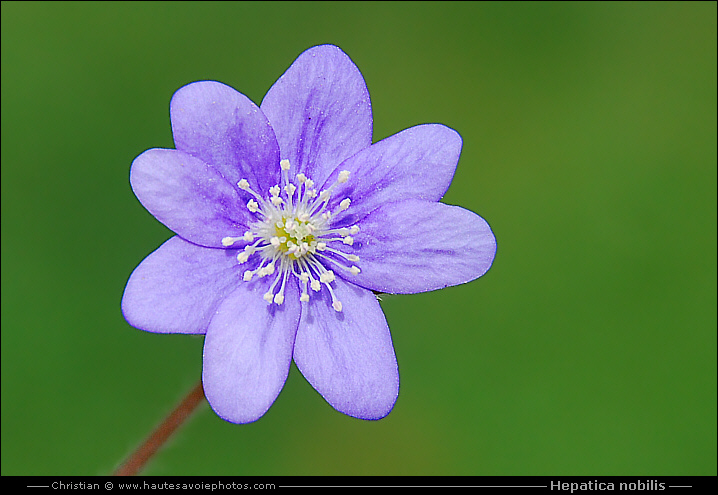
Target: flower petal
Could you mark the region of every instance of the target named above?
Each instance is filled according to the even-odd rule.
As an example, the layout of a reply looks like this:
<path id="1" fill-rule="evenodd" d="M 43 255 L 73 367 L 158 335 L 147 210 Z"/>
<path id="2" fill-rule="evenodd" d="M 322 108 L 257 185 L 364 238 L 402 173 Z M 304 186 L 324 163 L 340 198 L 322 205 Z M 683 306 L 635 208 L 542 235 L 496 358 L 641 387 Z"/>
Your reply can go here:
<path id="1" fill-rule="evenodd" d="M 428 201 L 439 201 L 450 185 L 458 162 L 462 144 L 461 136 L 452 129 L 440 124 L 426 124 L 407 129 L 385 139 L 357 153 L 338 166 L 325 183 L 325 189 L 335 182 L 340 171 L 348 170 L 350 174 L 348 182 L 336 190 L 330 203 L 330 209 L 335 210 L 342 199 L 349 197 L 353 201 L 350 208 L 334 216 L 334 225 L 353 224 L 384 203 L 410 199 L 420 199 Z"/>
<path id="2" fill-rule="evenodd" d="M 311 48 L 302 53 L 270 89 L 261 104 L 261 108 L 270 121 L 278 140 L 282 159 L 289 159 L 295 173 L 304 173 L 317 184 L 322 184 L 335 166 L 350 156 L 371 144 L 372 132 L 372 117 L 370 97 L 364 80 L 359 70 L 347 55 L 336 46 L 323 45 Z"/>
<path id="3" fill-rule="evenodd" d="M 344 306 L 340 314 L 333 309 L 327 290 L 323 289 L 320 294 L 312 295 L 310 301 L 304 306 L 294 349 L 294 360 L 301 372 L 317 391 L 337 410 L 348 415 L 364 419 L 380 419 L 390 412 L 398 396 L 399 379 L 397 364 L 390 333 L 381 308 L 374 295 L 369 291 L 336 279 L 335 294 Z"/>
<path id="4" fill-rule="evenodd" d="M 362 272 L 351 281 L 369 289 L 390 293 L 414 293 L 428 291 L 468 282 L 483 275 L 492 264 L 496 250 L 496 240 L 487 222 L 471 211 L 455 206 L 417 200 L 407 200 L 382 206 L 366 217 L 361 223 L 361 231 L 354 238 L 353 253 L 360 257 L 358 265 Z"/>
<path id="5" fill-rule="evenodd" d="M 247 179 L 251 187 L 260 194 L 279 181 L 279 148 L 275 135 L 264 113 L 248 98 L 227 85 L 214 81 L 201 81 L 186 85 L 174 93 L 170 106 L 173 136 L 177 149 L 188 153 L 215 167 L 227 181 L 234 185 L 243 178 Z"/>
<path id="6" fill-rule="evenodd" d="M 275 401 L 287 378 L 300 313 L 298 288 L 293 280 L 286 286 L 286 299 L 282 305 L 268 304 L 261 298 L 266 285 L 256 281 L 251 284 L 243 283 L 219 307 L 209 326 L 205 340 L 203 362 L 203 383 L 206 396 L 213 410 L 222 418 L 233 423 L 247 423 L 259 419 Z"/>
<path id="7" fill-rule="evenodd" d="M 131 169 L 130 180 L 134 193 L 146 209 L 162 223 L 187 240 L 208 247 L 223 247 L 220 240 L 227 236 L 241 236 L 246 230 L 246 226 L 255 219 L 244 206 L 246 202 L 241 199 L 237 189 L 223 178 L 218 171 L 199 159 L 180 151 L 168 149 L 149 149 L 134 160 Z"/>
<path id="8" fill-rule="evenodd" d="M 203 248 L 176 236 L 171 238 L 141 262 L 129 278 L 122 300 L 122 312 L 130 325 L 149 332 L 169 333 L 204 334 L 217 306 L 241 281 L 241 271 L 237 269 L 237 262 L 234 251 Z"/>

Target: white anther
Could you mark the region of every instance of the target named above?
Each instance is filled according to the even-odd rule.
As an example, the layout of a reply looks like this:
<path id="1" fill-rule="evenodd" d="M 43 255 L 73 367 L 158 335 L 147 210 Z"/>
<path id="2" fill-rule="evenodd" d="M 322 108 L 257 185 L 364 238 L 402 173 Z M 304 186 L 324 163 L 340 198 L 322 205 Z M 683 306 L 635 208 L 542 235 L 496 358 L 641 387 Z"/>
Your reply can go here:
<path id="1" fill-rule="evenodd" d="M 246 232 L 245 232 L 243 236 L 243 240 L 250 242 L 254 240 L 254 235 L 252 232 L 248 231 Z"/>
<path id="2" fill-rule="evenodd" d="M 275 269 L 274 262 L 272 262 L 269 264 L 263 269 L 266 275 L 270 275 L 274 273 Z"/>
<path id="3" fill-rule="evenodd" d="M 346 198 L 340 202 L 340 210 L 343 211 L 348 209 L 350 205 L 351 201 L 349 198 Z"/>
<path id="4" fill-rule="evenodd" d="M 315 198 L 317 195 L 317 194 L 316 190 L 312 189 L 311 189 L 306 192 L 307 197 L 311 199 Z M 309 182 L 308 180 L 307 183 Z"/>
<path id="5" fill-rule="evenodd" d="M 273 295 L 272 292 L 268 292 L 264 294 L 263 298 L 266 302 L 271 303 L 273 299 Z"/>
<path id="6" fill-rule="evenodd" d="M 282 170 L 289 170 L 290 168 L 290 163 L 288 159 L 282 159 L 280 162 L 280 166 Z"/>
<path id="7" fill-rule="evenodd" d="M 251 280 L 254 274 L 254 272 L 250 270 L 246 270 L 243 275 L 243 280 L 246 282 L 252 281 Z"/>
<path id="8" fill-rule="evenodd" d="M 325 242 L 318 242 L 316 246 L 316 249 L 320 251 L 325 251 L 327 246 Z"/>
<path id="9" fill-rule="evenodd" d="M 250 200 L 247 204 L 247 208 L 252 212 L 254 213 L 258 211 L 259 210 L 259 206 L 257 202 L 252 199 L 250 199 Z"/>
<path id="10" fill-rule="evenodd" d="M 285 192 L 288 196 L 292 196 L 296 190 L 296 186 L 291 183 L 284 187 Z"/>
<path id="11" fill-rule="evenodd" d="M 240 252 L 237 256 L 237 260 L 240 264 L 244 263 L 249 259 L 250 253 L 243 251 L 244 252 Z"/>
<path id="12" fill-rule="evenodd" d="M 320 280 L 321 282 L 326 284 L 330 283 L 335 280 L 335 276 L 332 270 L 327 270 L 320 275 Z"/>
<path id="13" fill-rule="evenodd" d="M 347 254 L 349 255 L 346 255 L 347 260 L 355 262 L 359 261 L 359 256 L 351 254 Z"/>
<path id="14" fill-rule="evenodd" d="M 316 291 L 315 292 L 320 290 L 321 289 L 321 285 L 319 281 L 315 279 L 313 280 L 312 280 L 310 285 L 312 290 Z"/>
<path id="15" fill-rule="evenodd" d="M 342 303 L 338 300 L 334 300 L 332 304 L 332 305 L 335 310 L 335 311 L 340 312 L 342 311 Z"/>
<path id="16" fill-rule="evenodd" d="M 248 181 L 245 179 L 241 179 L 237 184 L 238 187 L 243 190 L 248 190 L 250 186 L 249 185 Z"/>
<path id="17" fill-rule="evenodd" d="M 307 182 L 307 177 L 302 173 L 300 173 L 296 175 L 296 177 L 297 181 L 301 184 L 304 184 L 306 180 Z"/>
<path id="18" fill-rule="evenodd" d="M 222 245 L 226 247 L 231 246 L 235 242 L 241 238 L 231 237 L 223 237 L 221 241 Z"/>
<path id="19" fill-rule="evenodd" d="M 307 178 L 305 183 L 305 187 L 307 190 L 312 188 L 314 185 L 315 184 L 314 181 L 308 178 Z"/>
<path id="20" fill-rule="evenodd" d="M 278 184 L 274 186 L 272 186 L 269 190 L 271 195 L 273 196 L 277 196 L 280 194 L 281 190 Z"/>
<path id="21" fill-rule="evenodd" d="M 330 219 L 331 215 L 332 214 L 328 211 L 327 211 L 323 213 L 322 213 L 321 217 L 325 220 L 328 221 Z"/>
<path id="22" fill-rule="evenodd" d="M 309 279 L 309 274 L 306 272 L 302 272 L 299 276 L 298 278 L 304 283 L 306 283 Z"/>
<path id="23" fill-rule="evenodd" d="M 283 200 L 277 196 L 273 196 L 270 198 L 270 202 L 275 206 L 278 206 L 282 204 L 283 202 Z"/>
<path id="24" fill-rule="evenodd" d="M 309 297 L 308 293 L 305 292 L 301 294 L 300 299 L 301 302 L 307 302 L 309 301 Z"/>
<path id="25" fill-rule="evenodd" d="M 337 182 L 341 183 L 345 183 L 348 181 L 350 173 L 348 170 L 344 170 L 339 173 L 338 177 Z"/>
<path id="26" fill-rule="evenodd" d="M 279 305 L 281 305 L 284 301 L 284 295 L 280 293 L 279 293 L 274 296 L 274 302 Z"/>
<path id="27" fill-rule="evenodd" d="M 286 228 L 286 229 L 290 230 L 294 229 L 297 225 L 292 219 L 288 219 L 285 224 Z"/>
<path id="28" fill-rule="evenodd" d="M 349 270 L 352 275 L 358 275 L 361 271 L 358 267 L 354 266 L 352 266 Z"/>
<path id="29" fill-rule="evenodd" d="M 310 218 L 310 215 L 307 213 L 302 213 L 297 216 L 297 219 L 301 222 L 308 222 Z"/>
<path id="30" fill-rule="evenodd" d="M 342 241 L 343 243 L 349 245 L 353 245 L 353 239 L 351 236 L 347 236 L 342 239 Z"/>
<path id="31" fill-rule="evenodd" d="M 275 236 L 270 239 L 270 244 L 276 248 L 278 248 L 279 247 L 281 243 L 278 237 L 276 236 Z"/>
<path id="32" fill-rule="evenodd" d="M 355 235 L 358 233 L 359 233 L 360 229 L 359 226 L 355 225 L 350 228 L 350 234 Z"/>
<path id="33" fill-rule="evenodd" d="M 331 196 L 331 191 L 327 190 L 323 190 L 320 195 L 320 201 L 328 201 Z"/>

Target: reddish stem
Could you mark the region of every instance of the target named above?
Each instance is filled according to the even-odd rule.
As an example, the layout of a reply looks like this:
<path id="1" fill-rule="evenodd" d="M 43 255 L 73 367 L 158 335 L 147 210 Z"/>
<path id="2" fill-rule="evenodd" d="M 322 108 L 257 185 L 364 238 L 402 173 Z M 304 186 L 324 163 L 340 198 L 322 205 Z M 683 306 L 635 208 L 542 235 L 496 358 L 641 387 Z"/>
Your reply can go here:
<path id="1" fill-rule="evenodd" d="M 201 380 L 178 405 L 150 435 L 113 474 L 115 476 L 131 476 L 137 474 L 178 428 L 191 414 L 202 401 L 205 397 Z"/>

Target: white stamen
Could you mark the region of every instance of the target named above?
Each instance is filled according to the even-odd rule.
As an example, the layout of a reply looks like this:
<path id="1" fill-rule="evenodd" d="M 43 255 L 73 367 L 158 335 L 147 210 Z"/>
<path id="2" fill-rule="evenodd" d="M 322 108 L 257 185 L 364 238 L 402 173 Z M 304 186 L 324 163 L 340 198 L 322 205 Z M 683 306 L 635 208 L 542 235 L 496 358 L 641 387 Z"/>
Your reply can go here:
<path id="1" fill-rule="evenodd" d="M 272 260 L 266 267 L 262 269 L 264 274 L 263 276 L 265 276 L 273 274 L 275 270 L 274 262 Z"/>
<path id="2" fill-rule="evenodd" d="M 223 237 L 221 241 L 222 245 L 226 247 L 233 245 L 234 243 L 235 242 L 242 239 L 241 237 Z"/>
<path id="3" fill-rule="evenodd" d="M 263 298 L 266 302 L 280 305 L 285 302 L 285 288 L 290 275 L 296 277 L 300 284 L 300 302 L 306 303 L 310 301 L 309 289 L 319 293 L 323 287 L 330 292 L 333 309 L 339 312 L 343 311 L 342 303 L 337 299 L 332 284 L 338 279 L 334 271 L 327 268 L 328 264 L 356 276 L 361 273 L 360 268 L 351 264 L 359 261 L 359 256 L 341 251 L 342 245 L 353 245 L 354 240 L 351 236 L 359 233 L 359 226 L 332 228 L 332 218 L 338 212 L 347 210 L 351 203 L 351 198 L 344 198 L 333 213 L 329 208 L 329 203 L 337 186 L 347 183 L 351 174 L 349 170 L 340 170 L 335 182 L 320 192 L 314 188 L 315 182 L 302 173 L 295 174 L 295 183 L 290 182 L 290 161 L 283 158 L 280 162 L 281 181 L 259 194 L 251 188 L 247 179 L 240 179 L 236 186 L 254 196 L 245 204 L 250 212 L 260 214 L 241 237 L 228 236 L 221 239 L 223 247 L 229 247 L 242 240 L 247 243 L 236 255 L 238 264 L 246 263 L 254 254 L 258 257 L 252 270 L 244 270 L 242 276 L 243 282 L 252 283 L 255 279 L 275 275 Z"/>

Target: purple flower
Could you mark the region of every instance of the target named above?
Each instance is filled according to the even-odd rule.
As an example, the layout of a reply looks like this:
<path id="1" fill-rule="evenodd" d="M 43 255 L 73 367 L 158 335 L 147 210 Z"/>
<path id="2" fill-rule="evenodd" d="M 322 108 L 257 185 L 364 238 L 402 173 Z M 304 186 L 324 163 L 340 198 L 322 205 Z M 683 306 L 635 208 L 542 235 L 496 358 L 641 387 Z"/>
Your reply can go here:
<path id="1" fill-rule="evenodd" d="M 470 211 L 438 202 L 450 185 L 463 144 L 458 133 L 440 124 L 417 125 L 372 145 L 372 115 L 369 95 L 361 73 L 345 53 L 335 46 L 323 45 L 306 50 L 269 90 L 260 107 L 230 87 L 215 81 L 194 82 L 178 90 L 171 99 L 170 114 L 176 149 L 148 149 L 133 161 L 130 177 L 133 191 L 146 209 L 176 234 L 151 254 L 131 273 L 121 304 L 126 321 L 139 329 L 160 333 L 205 334 L 202 378 L 207 400 L 218 415 L 230 422 L 245 423 L 259 419 L 276 399 L 285 382 L 292 358 L 311 385 L 338 411 L 362 419 L 380 419 L 390 412 L 398 396 L 398 368 L 389 329 L 374 292 L 417 293 L 468 282 L 484 274 L 492 263 L 497 243 L 486 221 Z"/>

